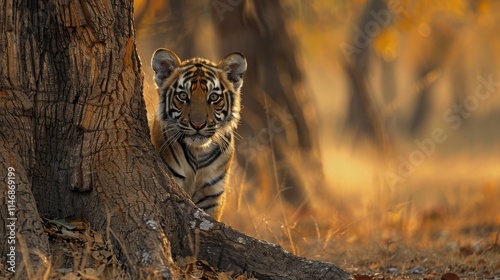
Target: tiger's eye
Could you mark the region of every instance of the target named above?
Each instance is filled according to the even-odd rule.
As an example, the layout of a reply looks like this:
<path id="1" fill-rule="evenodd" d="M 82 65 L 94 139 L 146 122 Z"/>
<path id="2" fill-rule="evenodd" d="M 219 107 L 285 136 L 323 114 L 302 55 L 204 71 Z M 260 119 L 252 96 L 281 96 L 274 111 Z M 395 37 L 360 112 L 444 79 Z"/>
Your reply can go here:
<path id="1" fill-rule="evenodd" d="M 215 102 L 219 99 L 219 95 L 218 95 L 214 93 L 213 93 L 209 95 L 209 101 L 214 102 Z"/>
<path id="2" fill-rule="evenodd" d="M 187 101 L 188 97 L 188 94 L 184 92 L 182 92 L 177 95 L 180 100 L 183 101 Z"/>

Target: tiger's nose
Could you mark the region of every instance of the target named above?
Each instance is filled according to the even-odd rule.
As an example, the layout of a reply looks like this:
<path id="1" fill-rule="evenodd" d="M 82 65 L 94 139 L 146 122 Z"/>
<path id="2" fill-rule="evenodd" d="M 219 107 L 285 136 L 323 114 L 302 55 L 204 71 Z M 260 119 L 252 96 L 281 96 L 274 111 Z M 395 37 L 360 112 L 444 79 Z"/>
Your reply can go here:
<path id="1" fill-rule="evenodd" d="M 199 122 L 191 120 L 190 122 L 193 127 L 197 130 L 200 130 L 206 123 L 206 121 L 203 121 Z"/>

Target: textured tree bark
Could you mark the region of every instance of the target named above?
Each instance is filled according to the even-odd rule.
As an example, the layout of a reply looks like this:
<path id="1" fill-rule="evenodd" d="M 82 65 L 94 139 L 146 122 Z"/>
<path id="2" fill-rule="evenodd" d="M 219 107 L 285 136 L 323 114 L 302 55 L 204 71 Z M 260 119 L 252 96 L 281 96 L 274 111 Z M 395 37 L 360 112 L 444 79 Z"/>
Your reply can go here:
<path id="1" fill-rule="evenodd" d="M 1 180 L 0 221 L 0 250 L 2 263 L 7 265 L 8 272 L 21 271 L 31 279 L 35 279 L 33 275 L 40 275 L 44 273 L 43 269 L 44 261 L 41 256 L 49 254 L 49 246 L 47 236 L 43 234 L 42 222 L 36 207 L 36 202 L 31 191 L 31 168 L 33 164 L 33 122 L 30 117 L 33 112 L 33 105 L 23 93 L 6 86 L 10 84 L 3 72 L 7 68 L 2 65 L 0 72 L 0 102 L 0 176 Z M 0 44 L 4 44 L 8 41 L 1 34 L 0 37 Z M 23 252 L 29 256 L 21 258 Z M 7 46 L 1 45 L 1 49 L 5 50 Z M 19 238 L 15 239 L 16 231 Z M 32 265 L 25 263 L 29 261 Z M 0 22 L 0 29 L 3 29 Z"/>
<path id="2" fill-rule="evenodd" d="M 45 257 L 50 257 L 49 243 L 42 229 L 40 215 L 47 218 L 84 217 L 92 227 L 110 238 L 131 279 L 143 279 L 148 277 L 177 278 L 179 271 L 172 258 L 195 256 L 220 269 L 251 273 L 263 279 L 280 279 L 284 276 L 291 279 L 348 279 L 348 274 L 332 264 L 301 259 L 286 252 L 277 246 L 253 239 L 235 231 L 200 212 L 167 174 L 167 169 L 151 145 L 142 91 L 143 80 L 135 44 L 131 1 L 124 0 L 104 1 L 34 1 L 16 2 L 0 0 L 0 47 L 8 52 L 0 52 L 0 173 L 3 179 L 9 166 L 15 168 L 18 187 L 17 200 L 17 255 L 26 261 L 25 269 L 16 272 L 17 278 L 39 279 L 46 268 Z M 3 198 L 1 206 L 0 251 L 2 262 L 9 250 L 5 239 L 9 214 Z M 7 192 L 2 180 L 2 196 Z"/>

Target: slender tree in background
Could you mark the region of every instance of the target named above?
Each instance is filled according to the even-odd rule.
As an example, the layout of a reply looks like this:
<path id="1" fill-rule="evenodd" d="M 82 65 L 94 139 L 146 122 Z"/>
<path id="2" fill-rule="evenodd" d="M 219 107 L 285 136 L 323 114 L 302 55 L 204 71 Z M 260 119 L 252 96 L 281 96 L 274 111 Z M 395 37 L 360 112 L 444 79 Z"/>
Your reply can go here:
<path id="1" fill-rule="evenodd" d="M 202 4 L 198 1 L 187 0 L 183 1 L 159 1 L 145 0 L 143 1 L 136 1 L 137 8 L 135 16 L 135 21 L 142 41 L 149 42 L 146 44 L 141 44 L 141 49 L 145 65 L 149 65 L 150 60 L 155 50 L 160 47 L 169 48 L 176 51 L 180 58 L 185 59 L 195 56 L 195 42 L 196 34 L 195 30 L 200 16 Z M 152 73 L 147 69 L 143 69 L 148 73 Z"/>
<path id="2" fill-rule="evenodd" d="M 41 217 L 47 218 L 82 217 L 94 229 L 111 240 L 119 259 L 126 264 L 126 273 L 132 279 L 150 277 L 175 278 L 178 271 L 173 259 L 189 256 L 208 261 L 211 266 L 240 273 L 247 272 L 261 279 L 348 279 L 348 274 L 332 264 L 298 258 L 276 246 L 243 235 L 205 215 L 193 205 L 182 190 L 167 175 L 167 169 L 151 145 L 142 93 L 143 80 L 136 50 L 131 1 L 124 0 L 102 1 L 25 1 L 17 3 L 0 0 L 0 48 L 7 51 L 0 52 L 0 172 L 3 185 L 10 170 L 14 175 L 16 184 L 16 276 L 22 279 L 40 279 L 47 267 L 53 253 L 43 229 Z M 2 263 L 10 250 L 6 238 L 9 213 L 5 198 L 0 203 L 0 256 Z M 7 188 L 1 185 L 2 198 L 7 196 Z"/>
<path id="3" fill-rule="evenodd" d="M 446 16 L 434 17 L 428 23 L 428 31 L 427 38 L 421 41 L 417 48 L 424 50 L 415 55 L 415 73 L 417 81 L 425 81 L 427 76 L 433 72 L 442 73 L 449 71 L 451 75 L 451 90 L 452 100 L 450 106 L 456 113 L 460 111 L 465 115 L 469 115 L 466 108 L 454 107 L 462 103 L 469 93 L 474 90 L 472 83 L 476 83 L 475 74 L 486 75 L 493 71 L 483 71 L 489 67 L 492 54 L 489 43 L 482 38 L 485 27 L 479 31 L 470 29 L 467 20 L 474 19 L 477 23 L 481 13 L 485 13 L 489 7 L 489 3 L 478 1 L 471 1 L 454 14 Z M 415 137 L 422 129 L 432 114 L 432 104 L 436 96 L 442 94 L 434 89 L 435 83 L 429 83 L 429 86 L 424 87 L 419 94 L 410 124 L 410 134 Z M 483 7 L 481 12 L 479 6 Z"/>
<path id="4" fill-rule="evenodd" d="M 350 83 L 349 108 L 348 115 L 346 121 L 346 128 L 354 130 L 356 138 L 366 138 L 372 141 L 378 148 L 381 152 L 385 153 L 387 146 L 387 142 L 384 125 L 380 112 L 370 90 L 370 86 L 367 79 L 372 50 L 372 42 L 375 37 L 371 34 L 366 34 L 369 25 L 377 24 L 379 32 L 392 22 L 391 13 L 387 10 L 389 9 L 384 0 L 372 0 L 367 2 L 362 14 L 353 30 L 349 42 L 341 46 L 346 59 L 344 66 Z M 375 20 L 374 15 L 380 15 L 378 14 L 385 13 L 385 21 Z"/>
<path id="5" fill-rule="evenodd" d="M 429 28 L 432 28 L 430 38 L 427 40 L 423 41 L 424 46 L 420 46 L 427 51 L 423 52 L 420 52 L 417 56 L 415 68 L 415 81 L 425 81 L 428 76 L 442 68 L 455 39 L 455 30 L 451 29 L 447 24 L 434 24 Z M 409 128 L 410 135 L 415 136 L 419 133 L 426 123 L 431 113 L 432 105 L 432 96 L 434 83 L 431 83 L 427 86 L 423 87 L 419 93 L 413 114 L 411 120 Z M 458 83 L 466 82 L 462 79 L 457 79 Z"/>
<path id="6" fill-rule="evenodd" d="M 309 206 L 307 187 L 312 187 L 312 190 L 323 187 L 323 173 L 318 145 L 318 130 L 316 116 L 310 93 L 304 85 L 304 76 L 297 55 L 298 49 L 292 33 L 287 29 L 291 28 L 287 18 L 287 13 L 280 1 L 256 1 L 246 0 L 237 5 L 230 6 L 212 3 L 212 19 L 216 29 L 220 53 L 237 50 L 245 54 L 249 65 L 245 80 L 243 103 L 242 121 L 239 131 L 243 138 L 237 150 L 239 164 L 246 168 L 247 178 L 254 178 L 259 186 L 269 184 L 270 178 L 276 178 L 274 184 L 278 184 L 286 200 L 297 206 Z M 307 173 L 307 181 L 300 176 Z"/>

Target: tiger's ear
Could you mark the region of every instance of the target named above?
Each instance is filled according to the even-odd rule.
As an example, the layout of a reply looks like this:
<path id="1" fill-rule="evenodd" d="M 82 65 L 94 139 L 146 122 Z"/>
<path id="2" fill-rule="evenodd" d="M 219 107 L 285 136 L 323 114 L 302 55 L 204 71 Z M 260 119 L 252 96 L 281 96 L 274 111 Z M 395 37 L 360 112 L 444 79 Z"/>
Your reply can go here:
<path id="1" fill-rule="evenodd" d="M 226 72 L 228 80 L 232 82 L 236 91 L 240 89 L 243 83 L 243 77 L 247 69 L 247 65 L 246 58 L 240 53 L 235 52 L 228 55 L 222 60 L 219 63 L 219 68 Z"/>
<path id="2" fill-rule="evenodd" d="M 173 52 L 167 49 L 159 48 L 161 49 L 157 49 L 153 55 L 151 63 L 153 69 L 155 73 L 155 82 L 158 87 L 161 87 L 163 83 L 172 73 L 175 68 L 180 65 L 181 62 L 178 56 Z"/>

